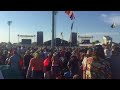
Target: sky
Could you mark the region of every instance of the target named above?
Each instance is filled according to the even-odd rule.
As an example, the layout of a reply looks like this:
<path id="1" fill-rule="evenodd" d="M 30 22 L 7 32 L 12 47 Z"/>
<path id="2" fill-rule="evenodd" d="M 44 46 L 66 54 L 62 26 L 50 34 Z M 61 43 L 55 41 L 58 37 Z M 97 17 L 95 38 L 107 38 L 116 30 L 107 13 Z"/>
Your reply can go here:
<path id="1" fill-rule="evenodd" d="M 52 31 L 51 33 L 52 27 L 52 11 L 0 11 L 0 42 L 8 42 L 9 38 L 9 27 L 7 23 L 8 21 L 12 21 L 11 25 L 10 26 L 10 42 L 15 43 L 19 42 L 18 41 L 18 37 L 17 36 L 18 34 L 23 35 L 37 35 L 37 31 L 43 31 L 44 37 L 44 41 L 50 40 L 52 37 Z M 88 36 L 92 36 L 94 37 L 93 40 L 98 40 L 102 41 L 102 36 L 104 35 L 108 35 L 112 37 L 114 42 L 119 42 L 120 40 L 120 11 L 74 11 L 75 18 L 72 32 L 77 32 L 81 36 L 87 35 Z M 73 20 L 71 20 L 67 14 L 63 11 L 58 11 L 55 21 L 56 21 L 56 36 L 57 38 L 61 38 L 61 32 L 63 32 L 63 39 L 67 40 L 68 41 L 70 37 L 71 27 Z M 109 26 L 111 26 L 113 22 L 116 24 L 116 28 L 112 28 Z M 32 39 L 33 42 L 35 40 L 32 38 L 28 38 L 31 39 Z M 35 39 L 36 42 L 37 38 L 37 36 Z M 22 39 L 21 37 L 20 40 Z"/>

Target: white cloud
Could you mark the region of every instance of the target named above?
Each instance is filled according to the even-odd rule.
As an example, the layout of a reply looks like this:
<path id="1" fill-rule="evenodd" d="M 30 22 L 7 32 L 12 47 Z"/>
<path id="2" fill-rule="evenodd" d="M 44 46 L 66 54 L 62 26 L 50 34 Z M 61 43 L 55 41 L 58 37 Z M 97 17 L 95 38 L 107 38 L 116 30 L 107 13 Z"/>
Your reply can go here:
<path id="1" fill-rule="evenodd" d="M 104 18 L 108 16 L 105 14 L 100 15 Z"/>
<path id="2" fill-rule="evenodd" d="M 104 14 L 101 14 L 102 19 L 105 23 L 112 24 L 114 22 L 116 25 L 120 25 L 120 15 L 112 14 L 108 15 Z"/>

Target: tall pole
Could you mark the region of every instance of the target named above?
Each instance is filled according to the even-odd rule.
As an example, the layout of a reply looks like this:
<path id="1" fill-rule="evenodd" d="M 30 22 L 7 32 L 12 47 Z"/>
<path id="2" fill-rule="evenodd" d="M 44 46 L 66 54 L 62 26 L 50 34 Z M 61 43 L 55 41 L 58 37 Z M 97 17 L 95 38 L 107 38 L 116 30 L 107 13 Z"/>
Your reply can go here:
<path id="1" fill-rule="evenodd" d="M 18 35 L 18 45 L 19 43 L 19 33 Z"/>
<path id="2" fill-rule="evenodd" d="M 62 45 L 62 31 L 61 33 L 61 47 Z"/>
<path id="3" fill-rule="evenodd" d="M 34 36 L 34 43 L 35 41 L 35 34 Z"/>
<path id="4" fill-rule="evenodd" d="M 64 39 L 64 35 L 63 33 L 62 38 L 63 45 L 65 48 L 65 43 L 63 39 Z"/>
<path id="5" fill-rule="evenodd" d="M 10 24 L 9 26 L 9 44 L 10 42 Z"/>
<path id="6" fill-rule="evenodd" d="M 54 38 L 55 42 L 54 40 L 54 46 L 56 46 L 56 17 L 54 17 Z M 54 13 L 56 15 L 55 13 L 57 12 L 55 10 Z"/>
<path id="7" fill-rule="evenodd" d="M 70 40 L 70 48 L 72 45 L 72 31 L 71 29 Z"/>
<path id="8" fill-rule="evenodd" d="M 54 35 L 55 37 L 54 32 L 54 26 L 55 22 L 54 24 L 55 18 L 55 11 L 52 11 L 52 39 L 51 48 L 54 48 L 55 44 L 54 46 Z"/>
<path id="9" fill-rule="evenodd" d="M 92 37 L 92 43 L 93 41 L 93 35 Z"/>
<path id="10" fill-rule="evenodd" d="M 77 39 L 77 44 L 79 48 L 79 34 L 78 32 Z"/>
<path id="11" fill-rule="evenodd" d="M 9 31 L 9 44 L 10 42 L 10 26 L 12 22 L 13 21 L 8 21 Z"/>
<path id="12" fill-rule="evenodd" d="M 63 32 L 61 36 L 62 36 L 62 41 L 61 42 L 62 46 L 64 46 L 63 39 Z"/>

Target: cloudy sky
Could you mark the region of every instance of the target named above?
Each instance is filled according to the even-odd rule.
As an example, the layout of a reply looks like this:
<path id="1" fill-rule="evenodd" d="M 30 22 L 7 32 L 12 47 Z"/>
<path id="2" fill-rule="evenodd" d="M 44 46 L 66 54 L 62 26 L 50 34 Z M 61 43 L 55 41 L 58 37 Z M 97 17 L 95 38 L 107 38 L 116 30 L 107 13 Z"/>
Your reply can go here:
<path id="1" fill-rule="evenodd" d="M 17 34 L 26 35 L 37 35 L 37 31 L 43 31 L 44 35 L 44 41 L 50 40 L 52 35 L 51 34 L 52 26 L 51 21 L 52 23 L 52 16 L 51 11 L 0 11 L 0 42 L 8 42 L 9 38 L 9 30 L 8 26 L 7 21 L 11 20 L 12 21 L 11 28 L 11 34 L 10 34 L 12 44 L 13 43 L 18 42 Z M 120 41 L 120 12 L 118 11 L 74 11 L 75 17 L 74 25 L 73 28 L 73 32 L 78 32 L 80 36 L 87 35 L 93 35 L 95 41 L 97 39 L 101 41 L 103 35 L 108 35 L 112 37 L 114 39 L 112 40 L 116 42 Z M 68 16 L 64 11 L 58 11 L 58 12 L 56 16 L 56 37 L 62 38 L 61 37 L 60 33 L 63 32 L 63 37 L 65 40 L 69 40 L 70 34 L 71 25 L 72 21 Z M 116 24 L 116 28 L 113 29 L 109 26 L 111 26 L 113 22 Z"/>

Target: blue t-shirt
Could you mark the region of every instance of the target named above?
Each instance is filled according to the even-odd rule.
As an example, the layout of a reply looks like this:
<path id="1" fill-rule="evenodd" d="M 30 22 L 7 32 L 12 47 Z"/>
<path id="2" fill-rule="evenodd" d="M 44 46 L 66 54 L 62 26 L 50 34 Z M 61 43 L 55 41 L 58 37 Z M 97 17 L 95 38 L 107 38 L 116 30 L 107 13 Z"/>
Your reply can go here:
<path id="1" fill-rule="evenodd" d="M 14 55 L 10 57 L 10 62 L 11 64 L 10 65 L 12 69 L 19 70 L 19 66 L 20 58 L 18 55 Z"/>

